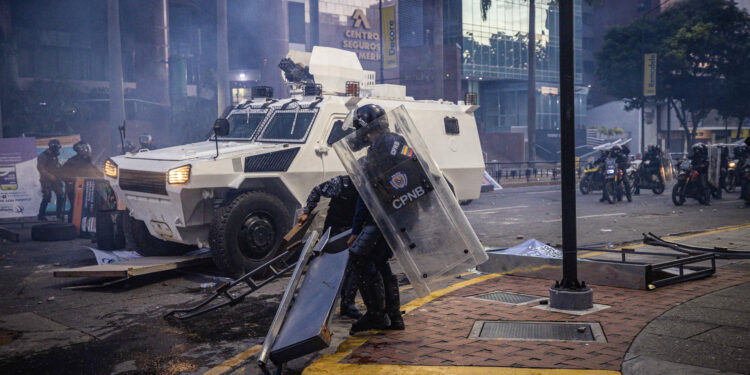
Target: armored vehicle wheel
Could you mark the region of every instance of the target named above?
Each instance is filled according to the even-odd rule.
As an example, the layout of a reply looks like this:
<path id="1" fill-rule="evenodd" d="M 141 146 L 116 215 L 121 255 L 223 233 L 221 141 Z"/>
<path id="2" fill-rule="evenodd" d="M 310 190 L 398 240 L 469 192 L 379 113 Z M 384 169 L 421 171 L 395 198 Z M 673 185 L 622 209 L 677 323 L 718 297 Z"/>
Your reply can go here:
<path id="1" fill-rule="evenodd" d="M 188 251 L 195 249 L 195 246 L 186 245 L 174 242 L 165 241 L 152 236 L 149 232 L 144 222 L 130 217 L 130 232 L 138 253 L 143 256 L 171 256 L 180 255 Z"/>
<path id="2" fill-rule="evenodd" d="M 280 199 L 273 195 L 263 192 L 256 191 L 244 193 L 238 196 L 228 205 L 216 210 L 210 230 L 209 237 L 213 258 L 216 264 L 220 269 L 233 277 L 238 277 L 266 262 L 274 256 L 276 249 L 284 236 L 291 228 L 292 218 Z"/>

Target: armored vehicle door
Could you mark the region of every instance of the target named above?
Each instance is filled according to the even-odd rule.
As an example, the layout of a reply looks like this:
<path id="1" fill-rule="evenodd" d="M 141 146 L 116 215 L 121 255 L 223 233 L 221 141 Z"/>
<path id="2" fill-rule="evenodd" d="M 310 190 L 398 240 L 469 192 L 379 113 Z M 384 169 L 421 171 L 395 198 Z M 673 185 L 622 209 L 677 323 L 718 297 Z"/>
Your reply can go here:
<path id="1" fill-rule="evenodd" d="M 482 246 L 420 135 L 405 108 L 401 106 L 388 113 L 389 130 L 383 137 L 391 137 L 387 149 L 369 143 L 365 134 L 358 129 L 333 145 L 335 150 L 369 210 L 419 296 L 426 296 L 432 291 L 436 281 L 446 276 L 464 271 L 484 262 L 488 258 Z M 344 124 L 344 129 L 352 129 L 353 112 Z"/>

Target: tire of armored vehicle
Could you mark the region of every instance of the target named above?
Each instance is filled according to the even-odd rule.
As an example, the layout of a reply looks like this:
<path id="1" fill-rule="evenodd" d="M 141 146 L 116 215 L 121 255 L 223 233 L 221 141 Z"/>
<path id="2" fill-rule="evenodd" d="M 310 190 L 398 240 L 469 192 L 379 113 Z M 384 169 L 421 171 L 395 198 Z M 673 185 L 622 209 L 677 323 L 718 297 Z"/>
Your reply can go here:
<path id="1" fill-rule="evenodd" d="M 274 195 L 261 191 L 250 191 L 235 196 L 227 200 L 225 205 L 215 210 L 214 216 L 209 233 L 209 240 L 213 258 L 218 268 L 232 277 L 238 277 L 265 263 L 277 253 L 277 248 L 286 233 L 291 229 L 292 219 L 289 212 L 281 200 Z"/>
<path id="2" fill-rule="evenodd" d="M 170 256 L 181 255 L 198 247 L 194 246 L 188 245 L 158 239 L 150 234 L 146 225 L 143 221 L 138 220 L 128 216 L 130 221 L 130 234 L 135 245 L 137 252 L 143 256 Z"/>

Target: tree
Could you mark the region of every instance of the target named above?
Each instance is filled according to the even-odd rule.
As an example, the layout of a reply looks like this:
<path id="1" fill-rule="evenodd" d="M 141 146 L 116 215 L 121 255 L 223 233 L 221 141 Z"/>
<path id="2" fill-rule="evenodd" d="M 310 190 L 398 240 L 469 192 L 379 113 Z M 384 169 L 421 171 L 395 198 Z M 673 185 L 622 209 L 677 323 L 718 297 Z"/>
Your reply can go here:
<path id="1" fill-rule="evenodd" d="M 643 63 L 643 53 L 658 53 L 657 76 L 657 95 L 655 99 L 665 101 L 675 111 L 689 144 L 693 143 L 699 126 L 712 109 L 717 108 L 727 81 L 726 72 L 730 60 L 743 53 L 742 47 L 750 37 L 745 31 L 749 20 L 747 14 L 739 10 L 734 3 L 726 0 L 688 0 L 672 6 L 655 18 L 642 18 L 625 27 L 614 28 L 607 32 L 602 50 L 597 54 L 598 66 L 597 74 L 606 92 L 625 101 L 628 109 L 642 108 L 645 101 L 642 91 Z"/>
<path id="2" fill-rule="evenodd" d="M 746 41 L 742 47 L 737 49 L 735 56 L 730 57 L 722 70 L 725 78 L 721 90 L 721 94 L 718 102 L 717 109 L 722 116 L 726 119 L 733 117 L 738 119 L 737 132 L 737 136 L 740 136 L 745 119 L 750 118 L 750 104 L 747 102 L 750 97 L 750 64 L 750 41 Z"/>

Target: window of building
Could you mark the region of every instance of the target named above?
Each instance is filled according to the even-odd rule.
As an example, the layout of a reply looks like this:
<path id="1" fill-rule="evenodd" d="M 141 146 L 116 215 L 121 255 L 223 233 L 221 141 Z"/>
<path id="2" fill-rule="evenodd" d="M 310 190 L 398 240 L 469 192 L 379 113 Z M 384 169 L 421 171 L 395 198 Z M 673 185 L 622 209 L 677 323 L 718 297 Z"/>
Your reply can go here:
<path id="1" fill-rule="evenodd" d="M 306 40 L 305 35 L 305 4 L 300 2 L 294 2 L 290 1 L 288 4 L 289 43 L 294 43 L 305 44 Z"/>
<path id="2" fill-rule="evenodd" d="M 583 62 L 584 66 L 584 73 L 589 74 L 595 73 L 594 72 L 595 68 L 594 61 L 590 60 L 586 60 Z"/>

